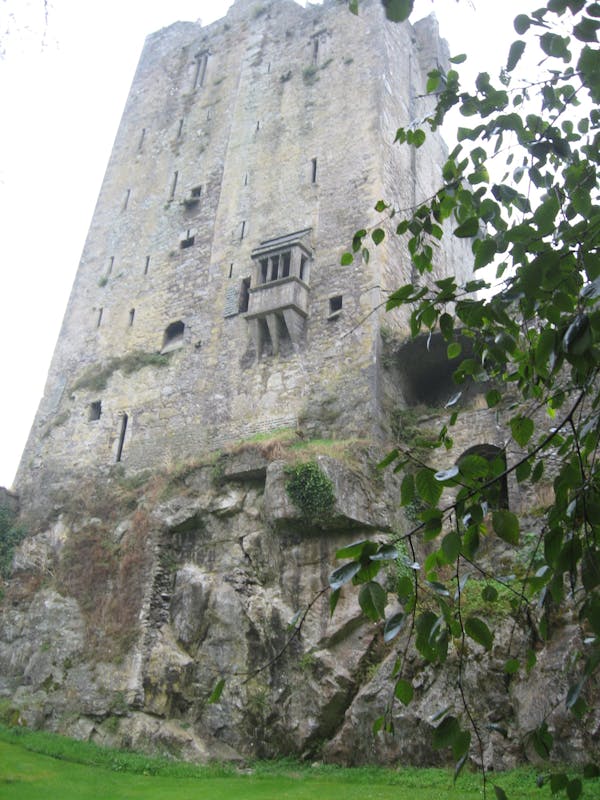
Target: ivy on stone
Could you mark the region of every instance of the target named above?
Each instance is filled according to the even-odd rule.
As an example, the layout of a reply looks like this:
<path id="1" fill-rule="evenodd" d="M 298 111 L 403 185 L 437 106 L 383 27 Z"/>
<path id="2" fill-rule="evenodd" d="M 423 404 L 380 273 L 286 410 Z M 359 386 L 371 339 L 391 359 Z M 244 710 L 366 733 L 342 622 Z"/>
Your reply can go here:
<path id="1" fill-rule="evenodd" d="M 287 494 L 306 519 L 314 522 L 329 517 L 332 513 L 335 502 L 335 495 L 333 483 L 321 469 L 315 461 L 311 461 L 286 468 L 289 479 L 286 484 Z"/>

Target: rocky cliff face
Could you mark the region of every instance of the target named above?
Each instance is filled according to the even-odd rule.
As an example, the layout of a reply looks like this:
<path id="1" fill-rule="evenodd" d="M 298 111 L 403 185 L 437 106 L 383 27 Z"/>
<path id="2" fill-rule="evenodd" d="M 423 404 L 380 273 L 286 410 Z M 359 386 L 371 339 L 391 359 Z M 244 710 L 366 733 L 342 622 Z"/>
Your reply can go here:
<path id="1" fill-rule="evenodd" d="M 361 538 L 388 539 L 402 524 L 393 476 L 374 472 L 375 454 L 354 443 L 342 453 L 312 456 L 334 490 L 335 503 L 317 523 L 306 518 L 288 497 L 286 462 L 277 446 L 245 448 L 211 463 L 179 470 L 168 479 L 114 476 L 104 488 L 82 485 L 76 497 L 57 499 L 56 513 L 23 542 L 15 555 L 11 580 L 7 583 L 0 619 L 0 690 L 4 718 L 14 723 L 43 727 L 77 737 L 199 760 L 294 754 L 351 763 L 442 763 L 450 753 L 432 750 L 429 735 L 437 713 L 457 699 L 458 671 L 462 668 L 464 686 L 481 722 L 487 765 L 497 768 L 513 765 L 531 754 L 524 734 L 545 718 L 556 732 L 561 760 L 576 761 L 598 750 L 599 716 L 577 723 L 564 710 L 564 690 L 576 666 L 580 632 L 572 620 L 556 620 L 557 635 L 549 646 L 530 641 L 517 619 L 509 615 L 499 627 L 491 654 L 473 644 L 460 665 L 457 655 L 441 669 L 427 664 L 411 649 L 408 678 L 415 689 L 415 700 L 408 708 L 397 702 L 393 712 L 396 736 L 372 733 L 372 724 L 389 704 L 395 655 L 407 642 L 384 644 L 381 628 L 363 617 L 352 589 L 345 590 L 332 618 L 326 587 L 337 549 Z M 532 647 L 539 652 L 535 675 L 508 676 L 503 670 L 509 636 L 513 655 Z M 226 685 L 218 703 L 207 702 L 221 678 Z M 391 561 L 386 580 L 393 590 L 399 567 Z M 509 728 L 501 732 L 496 722 L 509 718 Z"/>

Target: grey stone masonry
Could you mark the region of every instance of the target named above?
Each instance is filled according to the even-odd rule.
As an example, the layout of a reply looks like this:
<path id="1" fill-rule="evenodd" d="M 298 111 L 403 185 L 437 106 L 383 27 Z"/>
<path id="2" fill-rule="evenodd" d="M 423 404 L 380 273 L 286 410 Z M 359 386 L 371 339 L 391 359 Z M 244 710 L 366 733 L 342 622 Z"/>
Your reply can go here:
<path id="1" fill-rule="evenodd" d="M 50 368 L 47 383 L 17 475 L 16 487 L 25 502 L 38 501 L 73 477 L 103 475 L 117 462 L 127 471 L 170 466 L 256 432 L 296 425 L 318 398 L 337 396 L 341 412 L 330 428 L 336 436 L 374 436 L 380 428 L 380 330 L 386 293 L 412 278 L 408 254 L 392 236 L 373 249 L 368 263 L 358 255 L 350 267 L 339 263 L 356 229 L 380 224 L 374 206 L 382 197 L 405 209 L 436 190 L 445 150 L 440 138 L 432 137 L 417 153 L 393 144 L 396 127 L 414 122 L 426 113 L 426 72 L 448 57 L 434 19 L 399 26 L 387 22 L 379 0 L 363 0 L 359 17 L 335 0 L 304 9 L 292 0 L 237 0 L 224 18 L 208 26 L 180 21 L 147 37 L 118 131 Z M 462 252 L 440 249 L 433 278 L 465 272 Z M 406 314 L 386 315 L 386 325 L 405 331 Z"/>

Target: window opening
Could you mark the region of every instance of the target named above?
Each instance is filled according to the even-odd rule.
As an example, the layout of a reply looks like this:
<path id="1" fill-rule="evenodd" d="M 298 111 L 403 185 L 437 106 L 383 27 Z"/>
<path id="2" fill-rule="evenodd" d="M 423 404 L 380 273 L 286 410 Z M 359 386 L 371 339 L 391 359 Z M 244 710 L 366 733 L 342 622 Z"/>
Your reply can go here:
<path id="1" fill-rule="evenodd" d="M 343 301 L 342 300 L 342 295 L 329 298 L 329 319 L 333 319 L 337 317 L 341 313 Z"/>
<path id="2" fill-rule="evenodd" d="M 244 185 L 247 186 L 248 184 L 248 175 L 246 172 L 244 180 Z"/>
<path id="3" fill-rule="evenodd" d="M 138 152 L 141 152 L 142 150 L 143 145 L 146 132 L 146 128 L 143 128 L 141 133 L 139 142 L 138 147 Z"/>
<path id="4" fill-rule="evenodd" d="M 103 314 L 103 308 L 99 308 L 98 310 L 97 323 L 97 327 L 99 328 L 101 326 Z"/>
<path id="5" fill-rule="evenodd" d="M 196 199 L 200 199 L 202 194 L 202 186 L 196 186 L 191 189 L 191 197 Z"/>
<path id="6" fill-rule="evenodd" d="M 181 138 L 183 129 L 184 122 L 184 118 L 181 118 L 179 122 L 178 132 L 177 134 L 177 138 Z"/>
<path id="7" fill-rule="evenodd" d="M 184 323 L 179 320 L 168 325 L 164 333 L 163 344 L 163 348 L 182 342 L 185 328 Z"/>
<path id="8" fill-rule="evenodd" d="M 144 275 L 147 275 L 149 270 L 150 258 L 150 256 L 146 256 L 144 271 Z"/>
<path id="9" fill-rule="evenodd" d="M 123 450 L 128 421 L 128 415 L 124 413 L 121 419 L 121 423 L 118 446 L 116 458 L 116 461 L 119 462 L 122 460 Z"/>
<path id="10" fill-rule="evenodd" d="M 291 255 L 290 251 L 282 254 L 282 278 L 289 277 L 290 273 L 291 261 Z"/>
<path id="11" fill-rule="evenodd" d="M 100 419 L 102 410 L 101 401 L 95 401 L 90 404 L 88 411 L 88 421 L 96 421 Z"/>
<path id="12" fill-rule="evenodd" d="M 317 157 L 313 158 L 311 162 L 312 166 L 311 173 L 311 179 L 313 184 L 316 183 L 317 175 Z"/>
<path id="13" fill-rule="evenodd" d="M 320 39 L 316 38 L 313 41 L 313 64 L 317 64 L 318 62 L 319 48 L 319 40 Z"/>
<path id="14" fill-rule="evenodd" d="M 304 255 L 302 255 L 300 265 L 300 280 L 307 282 L 308 262 L 308 258 Z"/>
<path id="15" fill-rule="evenodd" d="M 194 81 L 194 89 L 203 87 L 205 79 L 207 66 L 208 56 L 207 52 L 197 56 L 196 59 L 196 71 Z"/>
<path id="16" fill-rule="evenodd" d="M 181 240 L 180 245 L 180 249 L 185 249 L 189 248 L 193 246 L 195 241 L 195 237 L 188 228 L 188 230 L 185 238 Z"/>
<path id="17" fill-rule="evenodd" d="M 249 306 L 249 300 L 250 278 L 244 278 L 241 283 L 238 310 L 239 313 L 247 313 Z"/>
<path id="18" fill-rule="evenodd" d="M 135 316 L 135 310 L 133 307 L 129 312 L 129 325 L 130 327 L 134 325 L 133 324 Z"/>
<path id="19" fill-rule="evenodd" d="M 279 254 L 271 258 L 271 273 L 270 280 L 272 281 L 277 280 L 278 276 L 279 268 Z"/>
<path id="20" fill-rule="evenodd" d="M 266 283 L 268 278 L 268 259 L 261 259 L 260 264 L 261 273 L 260 275 L 261 279 L 260 283 Z"/>
<path id="21" fill-rule="evenodd" d="M 258 132 L 260 129 L 260 121 L 257 121 L 256 126 L 256 131 Z"/>
<path id="22" fill-rule="evenodd" d="M 131 194 L 131 190 L 127 189 L 123 205 L 123 211 L 127 210 Z"/>
<path id="23" fill-rule="evenodd" d="M 241 225 L 241 231 L 240 240 L 243 240 L 244 238 L 245 233 L 246 221 L 243 221 Z"/>
<path id="24" fill-rule="evenodd" d="M 175 171 L 174 173 L 172 182 L 171 187 L 169 199 L 173 200 L 175 194 L 178 178 L 178 171 Z"/>
<path id="25" fill-rule="evenodd" d="M 113 256 L 111 256 L 109 260 L 109 264 L 107 272 L 107 276 L 111 274 L 113 269 L 115 257 Z"/>
<path id="26" fill-rule="evenodd" d="M 230 265 L 229 272 L 229 276 L 228 276 L 231 280 L 233 273 L 233 263 L 231 263 Z"/>

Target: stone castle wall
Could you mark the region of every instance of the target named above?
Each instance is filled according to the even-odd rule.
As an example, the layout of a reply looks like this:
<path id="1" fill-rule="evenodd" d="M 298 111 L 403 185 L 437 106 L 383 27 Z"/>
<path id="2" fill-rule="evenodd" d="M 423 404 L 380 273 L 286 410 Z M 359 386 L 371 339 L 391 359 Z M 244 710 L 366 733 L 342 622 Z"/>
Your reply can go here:
<path id="1" fill-rule="evenodd" d="M 359 18 L 333 0 L 305 10 L 290 0 L 258 3 L 238 0 L 225 18 L 209 26 L 181 22 L 148 36 L 118 131 L 48 377 L 46 388 L 15 483 L 25 500 L 46 487 L 63 485 L 68 476 L 108 470 L 117 461 L 132 470 L 173 464 L 257 432 L 295 425 L 321 402 L 336 401 L 333 419 L 313 426 L 320 435 L 375 435 L 380 428 L 379 329 L 385 291 L 411 279 L 409 263 L 398 242 L 383 242 L 367 263 L 358 257 L 350 268 L 339 263 L 356 229 L 377 220 L 373 207 L 384 196 L 407 208 L 434 188 L 444 149 L 436 138 L 416 154 L 391 144 L 397 125 L 411 122 L 426 110 L 421 99 L 427 71 L 448 55 L 432 20 L 413 26 L 388 24 L 379 2 L 364 3 Z M 304 234 L 291 251 L 292 259 L 307 258 L 302 280 L 284 279 L 278 290 L 260 288 L 260 259 L 251 256 L 261 243 L 300 231 Z M 451 254 L 440 260 L 439 274 L 460 273 L 466 260 Z M 385 325 L 404 326 L 404 318 L 387 316 Z"/>

